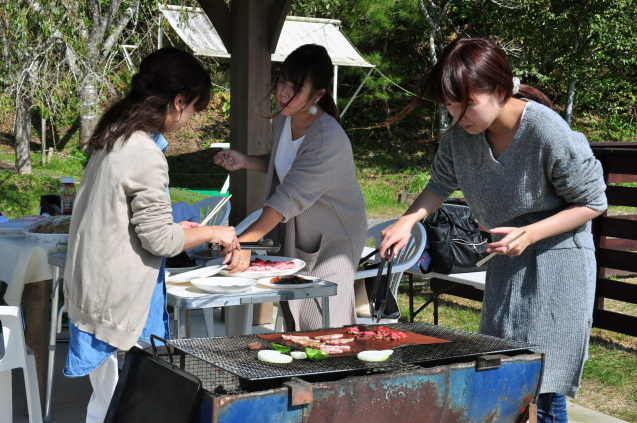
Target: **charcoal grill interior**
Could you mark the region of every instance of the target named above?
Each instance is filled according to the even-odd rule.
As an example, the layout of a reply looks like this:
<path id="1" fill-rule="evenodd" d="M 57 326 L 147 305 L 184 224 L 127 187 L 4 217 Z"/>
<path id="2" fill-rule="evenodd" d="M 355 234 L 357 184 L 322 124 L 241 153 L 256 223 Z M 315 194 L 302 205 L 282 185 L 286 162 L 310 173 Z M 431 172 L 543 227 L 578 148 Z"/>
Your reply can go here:
<path id="1" fill-rule="evenodd" d="M 247 348 L 249 342 L 260 341 L 267 349 L 271 343 L 255 335 L 229 337 L 182 339 L 167 341 L 177 354 L 175 359 L 180 367 L 202 379 L 205 389 L 222 394 L 232 393 L 238 390 L 262 389 L 279 385 L 283 380 L 293 377 L 310 376 L 310 379 L 322 379 L 328 377 L 335 379 L 349 375 L 404 369 L 410 365 L 425 366 L 429 367 L 448 363 L 472 360 L 483 354 L 512 354 L 531 351 L 534 346 L 526 343 L 477 334 L 421 323 L 399 323 L 386 326 L 393 328 L 452 341 L 453 342 L 398 347 L 386 362 L 374 363 L 358 360 L 356 356 L 334 357 L 319 361 L 297 360 L 287 364 L 277 364 L 261 362 L 257 358 L 257 351 L 252 351 Z"/>

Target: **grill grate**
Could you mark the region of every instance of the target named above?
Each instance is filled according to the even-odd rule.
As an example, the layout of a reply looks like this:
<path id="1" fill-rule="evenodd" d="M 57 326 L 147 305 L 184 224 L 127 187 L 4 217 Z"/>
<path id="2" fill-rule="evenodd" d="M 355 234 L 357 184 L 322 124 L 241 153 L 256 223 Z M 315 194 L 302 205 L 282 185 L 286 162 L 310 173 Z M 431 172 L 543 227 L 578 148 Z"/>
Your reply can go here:
<path id="1" fill-rule="evenodd" d="M 422 323 L 399 323 L 386 326 L 397 329 L 448 340 L 453 342 L 423 345 L 413 345 L 397 348 L 387 361 L 379 363 L 372 363 L 359 360 L 354 356 L 334 357 L 321 361 L 296 360 L 287 364 L 264 363 L 258 360 L 256 351 L 251 351 L 246 347 L 249 342 L 259 341 L 267 348 L 270 343 L 255 335 L 229 337 L 180 339 L 167 342 L 176 349 L 185 365 L 184 369 L 200 377 L 207 390 L 214 392 L 217 385 L 222 385 L 226 391 L 254 388 L 254 382 L 259 381 L 265 385 L 277 383 L 274 379 L 313 375 L 323 375 L 331 373 L 364 373 L 370 370 L 394 370 L 403 368 L 410 364 L 414 364 L 430 366 L 472 359 L 484 354 L 506 353 L 517 351 L 528 351 L 535 346 L 526 343 L 456 330 Z M 196 357 L 199 362 L 195 364 L 189 355 Z M 202 370 L 196 366 L 203 366 Z"/>

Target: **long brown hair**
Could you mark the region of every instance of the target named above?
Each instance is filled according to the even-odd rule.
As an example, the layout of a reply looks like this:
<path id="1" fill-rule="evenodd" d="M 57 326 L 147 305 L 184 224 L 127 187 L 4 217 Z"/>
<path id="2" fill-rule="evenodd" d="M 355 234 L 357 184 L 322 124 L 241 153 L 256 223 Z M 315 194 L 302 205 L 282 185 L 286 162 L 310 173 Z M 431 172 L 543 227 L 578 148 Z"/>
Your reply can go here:
<path id="1" fill-rule="evenodd" d="M 333 117 L 340 123 L 340 118 L 337 107 L 334 101 L 330 90 L 331 82 L 334 76 L 334 68 L 330 57 L 325 47 L 314 44 L 306 44 L 299 47 L 287 56 L 275 77 L 268 99 L 272 95 L 276 93 L 276 86 L 279 79 L 286 81 L 292 82 L 294 89 L 294 99 L 302 89 L 306 81 L 310 83 L 312 88 L 308 101 L 311 101 L 315 93 L 324 88 L 325 93 L 318 102 L 320 108 Z M 278 116 L 279 111 L 270 117 Z"/>
<path id="2" fill-rule="evenodd" d="M 140 130 L 150 134 L 164 132 L 166 117 L 168 111 L 173 104 L 176 96 L 180 94 L 184 96 L 187 105 L 196 100 L 194 107 L 196 111 L 204 110 L 210 101 L 211 89 L 210 77 L 195 57 L 189 53 L 172 47 L 157 50 L 144 58 L 140 65 L 139 72 L 131 78 L 131 91 L 122 99 L 113 104 L 101 117 L 88 144 L 95 150 L 106 149 L 109 153 L 118 139 L 122 137 L 125 143 L 133 133 Z"/>
<path id="3" fill-rule="evenodd" d="M 503 101 L 513 97 L 533 100 L 546 106 L 552 108 L 551 102 L 547 96 L 539 90 L 529 85 L 520 84 L 517 94 L 513 95 L 513 76 L 511 67 L 503 49 L 486 39 L 458 38 L 445 47 L 439 59 L 430 72 L 423 85 L 419 94 L 414 98 L 410 104 L 393 117 L 373 128 L 385 126 L 395 123 L 413 111 L 423 98 L 429 98 L 440 105 L 451 101 L 465 105 L 461 114 L 457 119 L 455 124 L 446 130 L 443 134 L 435 136 L 432 140 L 436 139 L 448 132 L 461 120 L 465 113 L 470 101 L 474 100 L 474 96 L 479 93 L 492 93 L 500 87 L 506 91 Z"/>
<path id="4" fill-rule="evenodd" d="M 424 84 L 424 90 L 434 102 L 444 104 L 450 102 L 463 104 L 462 114 L 456 119 L 456 124 L 462 119 L 470 102 L 474 100 L 476 94 L 481 93 L 491 94 L 499 88 L 504 90 L 504 102 L 512 97 L 530 99 L 549 107 L 553 107 L 547 96 L 537 89 L 520 83 L 518 93 L 513 94 L 513 74 L 504 50 L 486 39 L 458 38 L 448 45 L 444 50 L 440 58 L 431 71 Z"/>

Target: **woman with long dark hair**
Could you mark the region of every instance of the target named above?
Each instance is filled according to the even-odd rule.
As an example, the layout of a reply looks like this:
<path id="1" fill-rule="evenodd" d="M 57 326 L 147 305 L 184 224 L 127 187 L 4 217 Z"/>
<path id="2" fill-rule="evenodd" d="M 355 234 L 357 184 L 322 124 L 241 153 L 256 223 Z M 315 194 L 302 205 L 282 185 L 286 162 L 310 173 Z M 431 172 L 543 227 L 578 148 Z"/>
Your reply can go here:
<path id="1" fill-rule="evenodd" d="M 80 184 L 72 215 L 64 281 L 65 304 L 70 320 L 70 344 L 64 374 L 69 377 L 89 376 L 94 391 L 87 409 L 87 422 L 103 422 L 118 379 L 117 350 L 128 350 L 135 345 L 149 345 L 151 333 L 164 338 L 169 337 L 164 275 L 165 259 L 202 243 L 211 242 L 221 244 L 227 254 L 239 246 L 233 227 L 200 226 L 190 222 L 173 223 L 171 201 L 168 192 L 168 164 L 152 135 L 175 132 L 184 126 L 196 112 L 203 110 L 209 102 L 211 83 L 206 72 L 191 54 L 172 48 L 163 48 L 142 59 L 138 73 L 132 77 L 130 94 L 105 111 L 89 143 L 93 151 Z"/>
<path id="2" fill-rule="evenodd" d="M 283 243 L 281 255 L 305 260 L 306 266 L 302 273 L 338 283 L 338 296 L 330 298 L 330 324 L 335 327 L 356 323 L 353 280 L 366 237 L 367 226 L 365 204 L 357 179 L 350 141 L 340 125 L 336 107 L 328 89 L 334 73 L 332 63 L 325 47 L 309 44 L 297 48 L 283 62 L 272 91 L 276 96 L 279 107 L 273 119 L 270 142 L 271 150 L 267 155 L 253 156 L 230 150 L 219 152 L 214 162 L 231 171 L 245 168 L 266 174 L 265 204 L 261 216 L 239 237 L 239 241 L 257 241 L 266 235 Z M 321 317 L 312 299 L 288 303 L 298 331 L 321 327 Z M 250 252 L 235 253 L 228 268 L 233 274 L 245 270 L 250 263 Z"/>
<path id="3" fill-rule="evenodd" d="M 396 243 L 393 253 L 397 253 L 405 244 L 412 226 L 436 209 L 457 189 L 461 190 L 474 216 L 494 237 L 487 251 L 499 254 L 488 262 L 480 328 L 480 333 L 538 344 L 538 351 L 547 355 L 538 408 L 538 422 L 567 422 L 565 394 L 574 398 L 578 390 L 582 371 L 587 355 L 596 281 L 594 248 L 590 221 L 607 208 L 601 164 L 595 158 L 584 135 L 571 130 L 566 122 L 550 108 L 548 98 L 537 89 L 521 84 L 513 75 L 504 51 L 487 40 L 462 38 L 448 45 L 426 80 L 425 89 L 435 102 L 445 104 L 454 120 L 453 126 L 440 137 L 440 146 L 433 163 L 430 182 L 414 203 L 396 223 L 383 231 L 380 255 Z"/>

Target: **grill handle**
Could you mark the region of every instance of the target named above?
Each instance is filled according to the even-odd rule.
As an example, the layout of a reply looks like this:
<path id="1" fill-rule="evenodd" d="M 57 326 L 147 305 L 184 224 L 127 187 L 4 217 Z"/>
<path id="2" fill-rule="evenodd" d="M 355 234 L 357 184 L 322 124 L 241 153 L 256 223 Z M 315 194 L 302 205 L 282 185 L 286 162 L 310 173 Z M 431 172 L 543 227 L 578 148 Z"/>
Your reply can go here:
<path id="1" fill-rule="evenodd" d="M 167 340 L 153 334 L 151 334 L 150 337 L 151 344 L 155 357 L 159 357 L 156 345 L 155 344 L 155 339 L 156 339 L 161 342 L 166 346 L 166 348 L 169 358 L 171 365 L 175 366 L 172 353 L 171 353 Z"/>
<path id="2" fill-rule="evenodd" d="M 291 379 L 283 383 L 283 385 L 288 387 L 290 395 L 290 404 L 293 406 L 308 404 L 313 402 L 313 384 L 302 379 L 297 377 L 292 377 Z"/>
<path id="3" fill-rule="evenodd" d="M 255 250 L 264 251 L 268 253 L 276 253 L 280 251 L 281 246 L 279 242 L 274 242 L 270 239 L 265 239 L 260 242 L 240 242 L 239 244 L 242 250 Z M 219 244 L 209 243 L 209 247 L 214 251 L 219 251 L 222 249 Z"/>

